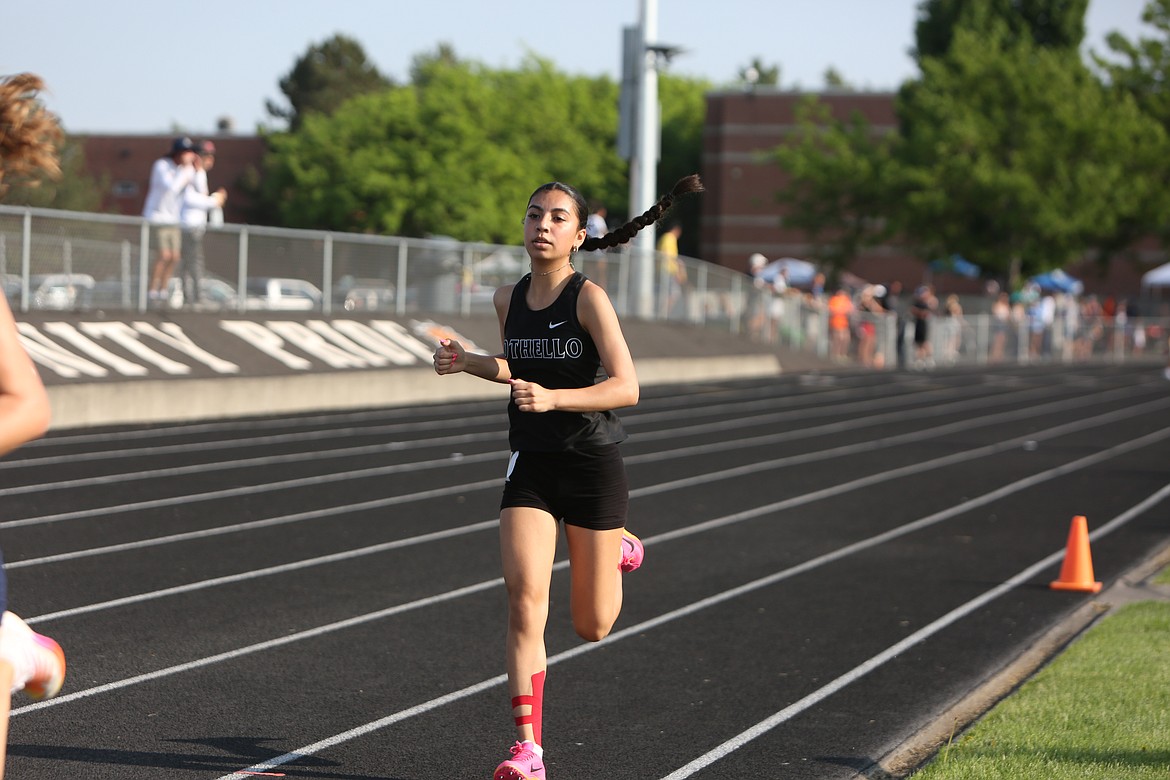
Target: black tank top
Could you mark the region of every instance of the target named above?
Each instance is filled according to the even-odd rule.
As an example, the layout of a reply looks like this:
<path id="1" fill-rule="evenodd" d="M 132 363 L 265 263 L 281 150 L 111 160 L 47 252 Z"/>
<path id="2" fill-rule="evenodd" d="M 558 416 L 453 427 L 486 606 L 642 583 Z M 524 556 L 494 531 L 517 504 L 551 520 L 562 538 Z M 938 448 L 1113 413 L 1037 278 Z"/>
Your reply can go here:
<path id="1" fill-rule="evenodd" d="M 550 389 L 578 388 L 592 386 L 606 378 L 595 343 L 577 318 L 578 297 L 587 277 L 577 271 L 569 280 L 555 301 L 545 309 L 534 311 L 527 306 L 526 297 L 532 274 L 525 275 L 514 287 L 504 328 L 504 355 L 513 378 L 534 382 Z M 509 442 L 512 451 L 559 451 L 584 449 L 623 441 L 627 435 L 613 411 L 580 413 L 555 410 L 543 413 L 522 412 L 510 401 L 508 409 L 510 423 Z"/>

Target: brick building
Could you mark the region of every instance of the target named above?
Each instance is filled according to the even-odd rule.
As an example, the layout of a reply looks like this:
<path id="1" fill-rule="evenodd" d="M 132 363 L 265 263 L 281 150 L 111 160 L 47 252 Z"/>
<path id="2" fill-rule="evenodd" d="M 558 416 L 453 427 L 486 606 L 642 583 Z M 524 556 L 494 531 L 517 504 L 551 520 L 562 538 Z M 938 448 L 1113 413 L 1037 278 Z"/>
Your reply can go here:
<path id="1" fill-rule="evenodd" d="M 100 208 L 105 212 L 137 216 L 141 215 L 148 187 L 151 168 L 156 159 L 168 155 L 175 135 L 79 135 L 75 138 L 83 147 L 87 173 L 100 181 L 104 179 L 107 183 Z M 225 205 L 225 221 L 233 223 L 248 223 L 251 204 L 241 183 L 248 176 L 255 178 L 261 169 L 266 146 L 259 136 L 223 136 L 195 137 L 196 143 L 210 139 L 216 146 L 216 162 L 208 177 L 212 191 L 222 187 L 229 192 Z"/>
<path id="2" fill-rule="evenodd" d="M 797 127 L 797 107 L 809 94 L 759 87 L 753 91 L 712 92 L 707 97 L 702 170 L 707 190 L 702 200 L 701 256 L 720 265 L 746 271 L 750 254 L 759 252 L 771 259 L 786 257 L 815 260 L 813 247 L 802 232 L 784 228 L 776 195 L 784 183 L 784 174 L 776 163 L 766 158 L 766 153 L 782 144 Z M 880 283 L 897 280 L 909 289 L 928 279 L 946 292 L 979 293 L 983 282 L 950 276 L 930 276 L 924 260 L 906 248 L 891 245 L 864 249 L 847 269 L 864 280 Z M 1115 258 L 1104 272 L 1091 260 L 1067 266 L 1066 270 L 1084 282 L 1086 292 L 1107 295 L 1135 295 L 1140 289 L 1140 273 L 1166 261 L 1166 253 L 1156 241 L 1143 242 L 1131 256 Z M 837 119 L 846 120 L 859 113 L 879 132 L 896 129 L 893 92 L 818 93 L 817 97 Z"/>

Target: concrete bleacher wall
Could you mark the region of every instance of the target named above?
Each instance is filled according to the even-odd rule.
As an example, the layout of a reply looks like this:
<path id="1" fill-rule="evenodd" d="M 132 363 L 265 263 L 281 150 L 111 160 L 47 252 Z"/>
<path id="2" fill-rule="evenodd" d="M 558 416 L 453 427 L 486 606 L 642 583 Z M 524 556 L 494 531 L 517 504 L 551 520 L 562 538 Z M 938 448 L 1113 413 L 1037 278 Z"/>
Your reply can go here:
<path id="1" fill-rule="evenodd" d="M 54 405 L 54 429 L 191 420 L 393 405 L 455 402 L 466 399 L 507 398 L 506 387 L 469 376 L 438 377 L 433 371 L 430 359 L 439 338 L 453 337 L 475 351 L 491 354 L 498 350 L 499 334 L 494 318 L 343 316 L 267 312 L 250 315 L 164 312 L 118 316 L 33 312 L 17 315 L 22 341 L 37 365 Z M 780 374 L 779 356 L 728 335 L 685 326 L 638 322 L 626 327 L 640 380 L 644 385 Z"/>

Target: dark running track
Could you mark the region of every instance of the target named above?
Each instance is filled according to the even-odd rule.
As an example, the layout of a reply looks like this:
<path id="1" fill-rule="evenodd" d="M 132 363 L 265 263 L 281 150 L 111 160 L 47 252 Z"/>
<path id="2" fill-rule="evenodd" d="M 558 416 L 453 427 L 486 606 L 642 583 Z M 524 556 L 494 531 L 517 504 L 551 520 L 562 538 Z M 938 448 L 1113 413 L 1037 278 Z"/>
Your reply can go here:
<path id="1" fill-rule="evenodd" d="M 597 645 L 579 642 L 568 623 L 565 564 L 555 576 L 545 727 L 549 779 L 848 778 L 864 771 L 1092 597 L 1052 591 L 1073 515 L 1088 517 L 1097 578 L 1108 583 L 1169 540 L 1170 387 L 1157 367 L 1097 367 L 899 374 L 813 375 L 647 389 L 641 404 L 623 415 L 632 436 L 624 447 L 632 484 L 632 529 L 647 542 L 647 563 L 626 580 L 626 606 L 612 637 Z M 503 672 L 504 601 L 494 529 L 505 442 L 504 401 L 54 434 L 0 462 L 1 528 L 13 609 L 66 647 L 71 671 L 61 697 L 40 705 L 15 697 L 8 769 L 12 778 L 289 778 L 410 780 L 487 779 L 513 739 Z"/>

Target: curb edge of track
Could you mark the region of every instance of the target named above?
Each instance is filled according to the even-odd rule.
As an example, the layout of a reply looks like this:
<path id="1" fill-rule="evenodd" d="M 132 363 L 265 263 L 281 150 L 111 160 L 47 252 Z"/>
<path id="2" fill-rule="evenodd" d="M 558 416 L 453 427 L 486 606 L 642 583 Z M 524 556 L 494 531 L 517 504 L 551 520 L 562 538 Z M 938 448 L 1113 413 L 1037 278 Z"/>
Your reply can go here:
<path id="1" fill-rule="evenodd" d="M 1120 575 L 1107 590 L 1080 606 L 1036 640 L 1020 654 L 957 702 L 936 716 L 927 724 L 855 776 L 872 780 L 901 780 L 926 764 L 942 748 L 953 741 L 1058 655 L 1083 632 L 1100 619 L 1123 605 L 1137 601 L 1170 599 L 1170 595 L 1147 584 L 1148 580 L 1170 563 L 1170 542 L 1169 540 L 1142 561 Z"/>

